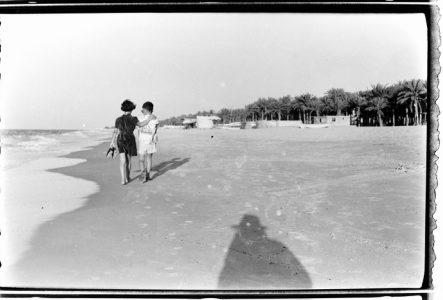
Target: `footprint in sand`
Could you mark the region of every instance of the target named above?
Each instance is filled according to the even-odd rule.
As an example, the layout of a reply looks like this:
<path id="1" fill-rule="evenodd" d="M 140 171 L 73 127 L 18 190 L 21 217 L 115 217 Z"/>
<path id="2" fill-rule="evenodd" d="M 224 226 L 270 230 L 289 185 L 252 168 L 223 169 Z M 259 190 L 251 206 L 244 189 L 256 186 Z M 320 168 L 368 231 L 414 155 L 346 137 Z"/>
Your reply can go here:
<path id="1" fill-rule="evenodd" d="M 145 223 L 142 224 L 140 224 L 140 227 L 145 228 L 149 225 Z"/>
<path id="2" fill-rule="evenodd" d="M 184 203 L 181 203 L 174 205 L 174 207 L 182 209 L 184 205 Z"/>
<path id="3" fill-rule="evenodd" d="M 140 215 L 138 215 L 134 218 L 138 219 L 142 218 L 146 215 L 142 214 Z"/>
<path id="4" fill-rule="evenodd" d="M 172 249 L 177 250 L 181 250 L 183 248 L 181 247 L 175 247 Z"/>
<path id="5" fill-rule="evenodd" d="M 146 209 L 150 209 L 152 207 L 148 206 L 143 207 Z"/>
<path id="6" fill-rule="evenodd" d="M 174 269 L 174 267 L 171 266 L 163 268 L 168 271 L 173 271 Z"/>
<path id="7" fill-rule="evenodd" d="M 175 211 L 174 211 L 170 213 L 176 215 L 179 213 Z"/>

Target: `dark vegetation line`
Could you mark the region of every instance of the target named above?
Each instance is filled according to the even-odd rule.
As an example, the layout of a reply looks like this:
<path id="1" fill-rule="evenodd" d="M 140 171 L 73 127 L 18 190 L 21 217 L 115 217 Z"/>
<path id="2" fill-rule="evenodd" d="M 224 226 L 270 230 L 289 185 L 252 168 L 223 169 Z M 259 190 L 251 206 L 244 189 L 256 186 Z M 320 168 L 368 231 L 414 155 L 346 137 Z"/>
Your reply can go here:
<path id="1" fill-rule="evenodd" d="M 358 126 L 398 126 L 421 125 L 426 123 L 427 100 L 427 81 L 414 79 L 407 81 L 403 81 L 390 85 L 383 85 L 379 83 L 367 90 L 352 93 L 340 88 L 333 88 L 329 90 L 320 98 L 308 93 L 297 96 L 286 95 L 279 98 L 268 97 L 260 98 L 256 101 L 247 105 L 243 108 L 233 109 L 224 108 L 217 112 L 213 110 L 207 111 L 199 111 L 194 114 L 183 115 L 170 118 L 160 121 L 160 125 L 182 125 L 183 118 L 194 118 L 198 116 L 218 115 L 224 123 L 265 120 L 300 120 L 307 124 L 313 123 L 313 116 L 332 115 L 351 115 L 352 123 Z"/>

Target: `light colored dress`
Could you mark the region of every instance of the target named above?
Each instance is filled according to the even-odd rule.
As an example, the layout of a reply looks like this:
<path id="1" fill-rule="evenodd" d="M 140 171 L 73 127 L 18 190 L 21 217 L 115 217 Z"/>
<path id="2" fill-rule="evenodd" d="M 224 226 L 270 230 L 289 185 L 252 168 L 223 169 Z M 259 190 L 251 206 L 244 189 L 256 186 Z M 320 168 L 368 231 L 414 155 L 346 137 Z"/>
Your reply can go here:
<path id="1" fill-rule="evenodd" d="M 144 126 L 139 129 L 139 149 L 138 151 L 140 155 L 156 153 L 157 151 L 156 145 L 158 140 L 157 134 L 155 134 L 154 138 L 154 142 L 153 140 L 153 136 L 155 132 L 156 127 L 159 123 L 157 119 L 153 119 L 155 120 L 151 120 L 148 124 Z M 141 122 L 146 121 L 149 117 L 150 116 L 144 115 L 138 119 Z"/>

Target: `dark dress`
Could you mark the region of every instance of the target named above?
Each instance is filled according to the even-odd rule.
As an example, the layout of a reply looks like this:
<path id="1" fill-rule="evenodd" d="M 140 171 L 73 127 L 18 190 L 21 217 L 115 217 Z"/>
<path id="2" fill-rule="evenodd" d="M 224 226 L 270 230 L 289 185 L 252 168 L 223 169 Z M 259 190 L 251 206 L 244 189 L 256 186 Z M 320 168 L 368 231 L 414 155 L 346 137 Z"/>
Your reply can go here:
<path id="1" fill-rule="evenodd" d="M 133 132 L 138 122 L 138 118 L 128 114 L 125 114 L 116 119 L 115 128 L 119 129 L 119 133 L 117 137 L 117 146 L 119 153 L 125 153 L 131 156 L 137 156 L 137 150 L 135 137 Z"/>

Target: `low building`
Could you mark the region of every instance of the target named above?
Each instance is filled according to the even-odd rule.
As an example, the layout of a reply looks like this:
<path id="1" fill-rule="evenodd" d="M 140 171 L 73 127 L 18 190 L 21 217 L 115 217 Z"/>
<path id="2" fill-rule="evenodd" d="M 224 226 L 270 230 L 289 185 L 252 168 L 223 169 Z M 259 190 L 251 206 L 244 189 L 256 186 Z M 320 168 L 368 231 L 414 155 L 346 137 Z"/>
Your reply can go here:
<path id="1" fill-rule="evenodd" d="M 196 121 L 196 127 L 198 128 L 207 129 L 214 128 L 214 127 L 221 119 L 217 116 L 197 116 Z"/>
<path id="2" fill-rule="evenodd" d="M 257 124 L 257 128 L 261 128 L 280 127 L 298 127 L 302 122 L 298 120 L 279 120 L 281 121 L 275 120 L 260 120 L 256 122 Z"/>
<path id="3" fill-rule="evenodd" d="M 335 116 L 331 116 L 327 115 L 329 116 L 318 116 L 314 117 L 314 124 L 330 124 L 333 126 L 350 126 L 351 124 L 351 116 L 349 115 L 345 116 L 343 115 Z"/>
<path id="4" fill-rule="evenodd" d="M 184 127 L 184 129 L 186 129 L 195 128 L 197 124 L 197 119 L 189 118 L 185 118 L 182 123 Z"/>
<path id="5" fill-rule="evenodd" d="M 298 127 L 301 123 L 302 125 L 302 121 L 298 120 L 279 120 L 281 121 L 277 121 L 277 127 Z"/>

